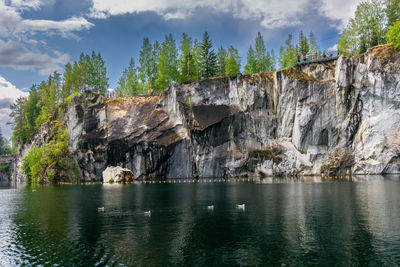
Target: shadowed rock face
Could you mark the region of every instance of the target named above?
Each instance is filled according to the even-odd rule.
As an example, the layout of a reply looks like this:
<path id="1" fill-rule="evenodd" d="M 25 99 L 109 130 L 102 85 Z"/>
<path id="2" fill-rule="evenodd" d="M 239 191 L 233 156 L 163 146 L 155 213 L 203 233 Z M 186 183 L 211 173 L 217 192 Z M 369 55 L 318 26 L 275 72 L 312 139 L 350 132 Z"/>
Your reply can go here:
<path id="1" fill-rule="evenodd" d="M 160 178 L 258 176 L 302 173 L 307 174 L 318 174 L 322 171 L 348 167 L 355 173 L 400 173 L 400 55 L 384 45 L 373 49 L 359 57 L 341 58 L 329 63 L 305 65 L 292 70 L 250 75 L 240 75 L 233 79 L 211 79 L 185 84 L 176 84 L 160 96 L 125 98 L 105 100 L 101 97 L 91 95 L 76 98 L 71 104 L 65 120 L 69 131 L 71 156 L 78 163 L 84 180 L 102 181 L 101 173 L 108 166 L 120 166 L 132 170 L 134 178 Z M 345 163 L 339 158 L 352 160 Z"/>

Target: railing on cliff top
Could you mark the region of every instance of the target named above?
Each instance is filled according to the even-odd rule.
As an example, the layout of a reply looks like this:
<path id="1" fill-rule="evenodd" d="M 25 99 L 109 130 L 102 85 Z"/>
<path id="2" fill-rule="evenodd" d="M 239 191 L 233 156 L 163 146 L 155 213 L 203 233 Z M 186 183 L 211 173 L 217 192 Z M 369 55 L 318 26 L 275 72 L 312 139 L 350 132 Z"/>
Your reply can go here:
<path id="1" fill-rule="evenodd" d="M 324 52 L 321 54 L 315 53 L 311 53 L 306 55 L 300 56 L 298 56 L 297 60 L 296 65 L 302 65 L 314 63 L 320 63 L 334 60 L 338 58 L 339 56 L 339 51 L 335 51 L 337 52 Z"/>

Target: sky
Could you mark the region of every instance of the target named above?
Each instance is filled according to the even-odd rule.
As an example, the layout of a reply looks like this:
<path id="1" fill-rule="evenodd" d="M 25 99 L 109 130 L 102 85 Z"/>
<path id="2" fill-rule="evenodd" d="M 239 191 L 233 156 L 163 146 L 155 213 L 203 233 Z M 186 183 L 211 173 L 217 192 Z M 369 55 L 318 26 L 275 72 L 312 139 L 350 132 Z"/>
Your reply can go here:
<path id="1" fill-rule="evenodd" d="M 110 88 L 115 88 L 120 76 L 129 63 L 131 56 L 137 62 L 143 38 L 147 37 L 153 42 L 157 40 L 162 42 L 166 34 L 172 33 L 178 46 L 183 32 L 201 41 L 204 31 L 208 32 L 216 50 L 221 46 L 226 48 L 231 45 L 238 49 L 244 66 L 249 45 L 254 43 L 257 32 L 261 32 L 268 50 L 274 49 L 276 55 L 290 32 L 297 43 L 300 29 L 307 35 L 312 30 L 322 50 L 333 47 L 338 39 L 342 30 L 354 13 L 359 0 L 0 0 L 0 127 L 5 138 L 11 137 L 11 129 L 9 125 L 9 107 L 19 96 L 26 96 L 31 86 L 45 80 L 49 74 L 55 71 L 63 72 L 65 64 L 77 60 L 82 53 L 100 52 L 105 62 L 109 79 Z"/>

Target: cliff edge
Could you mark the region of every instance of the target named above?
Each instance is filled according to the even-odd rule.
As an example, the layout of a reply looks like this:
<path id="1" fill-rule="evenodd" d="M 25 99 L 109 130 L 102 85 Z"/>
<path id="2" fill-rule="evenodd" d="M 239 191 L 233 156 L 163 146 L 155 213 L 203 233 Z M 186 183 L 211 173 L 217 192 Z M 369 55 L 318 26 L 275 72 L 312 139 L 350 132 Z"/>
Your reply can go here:
<path id="1" fill-rule="evenodd" d="M 85 94 L 74 99 L 71 103 L 64 119 L 69 135 L 69 159 L 78 165 L 82 181 L 102 181 L 102 172 L 109 166 L 120 166 L 132 170 L 135 179 L 205 177 L 247 177 L 277 175 L 318 174 L 325 172 L 350 171 L 355 174 L 400 173 L 400 54 L 388 46 L 379 46 L 358 57 L 341 57 L 333 61 L 296 67 L 271 73 L 262 73 L 251 75 L 239 75 L 235 78 L 216 78 L 185 84 L 176 84 L 159 96 L 106 99 L 96 94 Z M 12 175 L 13 180 L 23 181 L 24 177 L 20 169 L 22 159 L 31 145 L 22 150 L 13 166 Z M 32 142 L 37 142 L 44 134 L 40 133 Z"/>

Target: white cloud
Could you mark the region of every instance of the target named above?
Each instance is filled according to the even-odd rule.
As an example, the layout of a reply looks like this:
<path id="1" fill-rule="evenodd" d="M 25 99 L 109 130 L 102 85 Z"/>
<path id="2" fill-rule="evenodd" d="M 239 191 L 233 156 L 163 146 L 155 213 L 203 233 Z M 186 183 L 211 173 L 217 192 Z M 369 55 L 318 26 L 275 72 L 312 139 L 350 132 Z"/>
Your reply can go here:
<path id="1" fill-rule="evenodd" d="M 4 78 L 5 77 L 0 76 L 0 127 L 2 131 L 3 136 L 10 139 L 12 128 L 6 123 L 11 122 L 11 118 L 9 116 L 11 112 L 10 105 L 14 103 L 15 100 L 20 97 L 24 97 L 28 95 L 28 93 L 24 92 L 17 88 L 11 83 Z"/>
<path id="2" fill-rule="evenodd" d="M 81 31 L 93 27 L 94 25 L 82 17 L 74 17 L 64 20 L 59 21 L 49 20 L 42 20 L 22 19 L 22 10 L 29 9 L 35 10 L 39 9 L 42 4 L 52 0 L 45 1 L 33 0 L 23 0 L 11 1 L 8 5 L 5 0 L 0 0 L 0 35 L 3 37 L 14 37 L 17 35 L 28 33 L 43 32 L 47 32 L 51 31 L 60 33 L 63 37 L 71 36 L 73 31 Z"/>
<path id="3" fill-rule="evenodd" d="M 38 69 L 40 74 L 45 75 L 49 74 L 56 70 L 61 72 L 62 66 L 66 64 L 70 59 L 68 55 L 60 53 L 56 51 L 54 52 L 55 56 L 51 56 L 40 52 L 36 52 L 28 49 L 27 47 L 20 43 L 12 41 L 5 42 L 0 40 L 0 66 L 9 67 L 19 70 Z"/>
<path id="4" fill-rule="evenodd" d="M 73 17 L 68 19 L 60 21 L 44 20 L 33 20 L 29 19 L 23 20 L 15 27 L 15 33 L 24 32 L 33 32 L 40 31 L 44 32 L 55 31 L 61 33 L 62 36 L 67 36 L 73 31 L 79 31 L 89 29 L 95 25 L 89 22 L 85 18 L 81 17 Z"/>
<path id="5" fill-rule="evenodd" d="M 221 1 L 209 0 L 137 0 L 133 1 L 127 0 L 116 0 L 112 1 L 106 0 L 93 0 L 93 5 L 90 16 L 94 18 L 106 18 L 110 16 L 132 13 L 136 13 L 148 11 L 153 11 L 167 19 L 182 19 L 193 15 L 198 8 L 208 8 L 215 12 L 232 13 L 236 18 L 260 20 L 260 24 L 266 28 L 278 28 L 290 26 L 301 25 L 301 17 L 309 11 L 314 10 L 320 14 L 338 22 L 336 26 L 340 27 L 346 23 L 348 18 L 352 15 L 359 0 L 225 0 Z"/>

